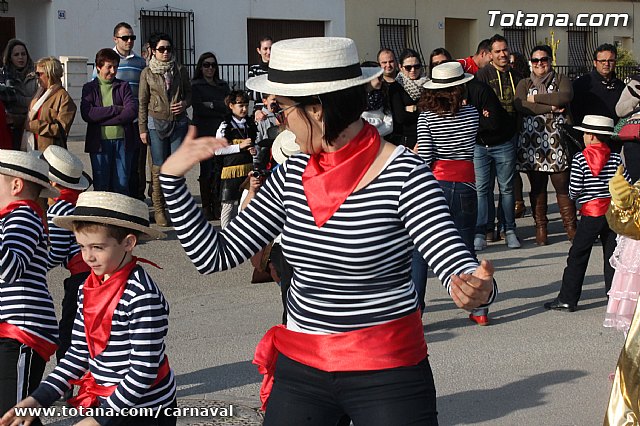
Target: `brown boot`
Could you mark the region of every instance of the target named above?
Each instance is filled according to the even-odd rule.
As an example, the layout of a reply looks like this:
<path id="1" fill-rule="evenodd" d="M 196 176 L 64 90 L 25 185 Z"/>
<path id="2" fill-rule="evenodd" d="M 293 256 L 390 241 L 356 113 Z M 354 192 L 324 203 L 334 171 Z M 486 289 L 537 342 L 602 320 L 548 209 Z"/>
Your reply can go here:
<path id="1" fill-rule="evenodd" d="M 519 201 L 515 201 L 515 218 L 523 218 L 525 214 L 526 208 L 523 200 Z"/>
<path id="2" fill-rule="evenodd" d="M 168 227 L 168 222 L 165 211 L 163 195 L 160 186 L 159 176 L 160 170 L 160 166 L 155 166 L 155 164 L 152 168 L 152 183 L 153 189 L 152 196 L 152 200 L 154 212 L 154 216 L 156 225 L 163 227 Z"/>
<path id="3" fill-rule="evenodd" d="M 569 241 L 573 241 L 576 233 L 577 223 L 576 209 L 574 201 L 570 199 L 568 195 L 557 194 L 557 200 L 564 228 L 567 234 Z"/>
<path id="4" fill-rule="evenodd" d="M 536 245 L 547 245 L 548 242 L 547 229 L 548 220 L 547 215 L 547 195 L 545 192 L 540 194 L 530 194 L 531 208 L 536 228 Z"/>

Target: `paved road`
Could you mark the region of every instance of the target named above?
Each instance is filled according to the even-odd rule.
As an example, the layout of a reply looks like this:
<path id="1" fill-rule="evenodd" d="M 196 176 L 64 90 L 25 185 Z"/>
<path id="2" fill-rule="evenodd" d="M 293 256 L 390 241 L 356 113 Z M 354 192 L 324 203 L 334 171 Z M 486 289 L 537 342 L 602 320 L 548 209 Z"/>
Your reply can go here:
<path id="1" fill-rule="evenodd" d="M 623 341 L 622 334 L 602 327 L 606 302 L 602 277 L 602 253 L 599 245 L 594 249 L 585 284 L 579 311 L 571 314 L 545 311 L 541 305 L 557 295 L 569 245 L 563 234 L 555 203 L 551 206 L 550 246 L 535 247 L 531 216 L 518 220 L 519 233 L 523 240 L 523 248 L 509 251 L 503 243 L 492 243 L 480 256 L 494 261 L 500 295 L 491 312 L 492 324 L 487 327 L 476 326 L 469 321 L 465 312 L 456 308 L 437 280 L 429 278 L 424 326 L 438 393 L 439 416 L 441 425 L 601 425 L 610 389 L 608 374 L 613 371 Z M 250 285 L 251 270 L 246 264 L 235 270 L 201 277 L 183 253 L 171 230 L 167 240 L 148 243 L 140 247 L 138 254 L 160 264 L 164 270 L 148 269 L 171 303 L 170 331 L 167 341 L 167 350 L 178 379 L 178 396 L 182 406 L 223 406 L 233 403 L 243 414 L 233 419 L 209 418 L 182 420 L 182 424 L 260 424 L 252 409 L 259 405 L 258 394 L 261 378 L 251 362 L 255 346 L 266 329 L 280 321 L 280 291 L 274 283 Z M 50 273 L 50 287 L 56 301 L 62 300 L 61 284 L 66 272 L 58 270 Z M 197 192 L 196 175 L 190 174 L 189 186 Z M 71 143 L 71 149 L 78 154 L 82 151 L 81 143 Z"/>

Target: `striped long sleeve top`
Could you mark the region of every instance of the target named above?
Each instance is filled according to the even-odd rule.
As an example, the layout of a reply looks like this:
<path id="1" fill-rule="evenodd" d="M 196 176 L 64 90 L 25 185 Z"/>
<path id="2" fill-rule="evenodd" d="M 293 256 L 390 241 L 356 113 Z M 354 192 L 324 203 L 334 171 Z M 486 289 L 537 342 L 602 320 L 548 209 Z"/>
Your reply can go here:
<path id="1" fill-rule="evenodd" d="M 46 281 L 47 265 L 47 243 L 41 218 L 29 207 L 21 206 L 0 220 L 0 323 L 4 322 L 15 326 L 26 332 L 53 344 L 58 344 L 58 324 L 56 320 L 54 306 Z"/>
<path id="2" fill-rule="evenodd" d="M 124 293 L 113 314 L 110 338 L 104 351 L 94 358 L 90 358 L 85 336 L 83 305 L 84 298 L 82 288 L 79 291 L 78 309 L 73 328 L 71 346 L 58 365 L 31 395 L 42 405 L 47 407 L 61 397 L 70 386 L 69 381 L 80 378 L 88 369 L 100 386 L 118 386 L 109 398 L 100 397 L 101 407 L 113 409 L 118 412 L 127 407 L 167 407 L 175 398 L 176 385 L 173 371 L 153 387 L 158 370 L 165 357 L 165 339 L 168 329 L 169 306 L 160 290 L 143 268 L 138 265 L 133 270 L 127 281 Z M 105 418 L 96 418 L 101 425 L 108 425 L 115 419 Z"/>
<path id="3" fill-rule="evenodd" d="M 418 153 L 425 161 L 431 167 L 436 160 L 461 160 L 474 161 L 474 152 L 479 123 L 478 111 L 472 105 L 464 105 L 455 116 L 449 113 L 442 115 L 429 111 L 421 112 L 418 119 L 417 127 Z"/>
<path id="4" fill-rule="evenodd" d="M 47 215 L 50 246 L 48 256 L 48 269 L 50 270 L 59 265 L 67 266 L 69 260 L 75 256 L 80 250 L 72 231 L 59 227 L 53 223 L 53 218 L 60 216 L 67 216 L 73 214 L 75 210 L 75 206 L 67 201 L 59 200 L 48 208 Z"/>
<path id="5" fill-rule="evenodd" d="M 454 226 L 441 189 L 426 165 L 419 157 L 399 146 L 377 178 L 363 188 L 349 195 L 334 215 L 321 228 L 317 228 L 307 203 L 302 184 L 302 174 L 310 157 L 304 154 L 295 155 L 274 171 L 248 206 L 223 231 L 218 232 L 206 221 L 189 192 L 184 179 L 161 174 L 161 183 L 173 224 L 186 253 L 201 273 L 210 273 L 234 267 L 249 258 L 282 231 L 281 248 L 294 271 L 287 303 L 288 328 L 300 332 L 326 334 L 350 331 L 387 322 L 414 313 L 418 305 L 414 286 L 410 277 L 412 249 L 415 245 L 449 291 L 451 275 L 475 270 L 478 264 L 468 251 Z M 497 291 L 495 285 L 489 303 L 495 298 Z"/>
<path id="6" fill-rule="evenodd" d="M 608 182 L 614 175 L 619 165 L 622 164 L 621 156 L 615 152 L 611 152 L 609 159 L 597 177 L 593 175 L 582 152 L 579 152 L 574 155 L 571 167 L 569 191 L 570 198 L 583 205 L 589 201 L 599 198 L 610 198 L 610 194 L 608 186 Z M 625 177 L 628 181 L 629 178 L 625 170 Z"/>

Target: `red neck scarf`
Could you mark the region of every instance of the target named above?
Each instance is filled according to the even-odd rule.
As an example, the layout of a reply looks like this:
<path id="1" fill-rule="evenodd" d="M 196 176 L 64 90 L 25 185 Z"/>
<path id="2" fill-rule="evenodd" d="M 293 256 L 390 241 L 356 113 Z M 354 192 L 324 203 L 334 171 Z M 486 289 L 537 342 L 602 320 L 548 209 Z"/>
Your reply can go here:
<path id="1" fill-rule="evenodd" d="M 42 221 L 44 227 L 47 228 L 46 223 L 44 212 L 41 206 L 32 200 L 19 200 L 10 203 L 3 209 L 0 210 L 0 219 L 2 219 L 14 210 L 22 206 L 26 206 L 30 208 L 35 211 Z"/>
<path id="2" fill-rule="evenodd" d="M 597 143 L 595 144 L 590 144 L 582 151 L 590 170 L 594 177 L 597 177 L 600 173 L 609 159 L 610 155 L 610 148 L 604 143 Z"/>
<path id="3" fill-rule="evenodd" d="M 60 196 L 54 199 L 55 202 L 62 200 L 67 202 L 75 206 L 77 202 L 79 195 L 83 191 L 60 187 Z"/>
<path id="4" fill-rule="evenodd" d="M 334 214 L 353 191 L 372 164 L 378 153 L 380 145 L 380 137 L 375 127 L 365 122 L 361 131 L 342 148 L 334 152 L 322 152 L 311 156 L 302 176 L 303 187 L 307 202 L 317 226 L 322 227 Z"/>

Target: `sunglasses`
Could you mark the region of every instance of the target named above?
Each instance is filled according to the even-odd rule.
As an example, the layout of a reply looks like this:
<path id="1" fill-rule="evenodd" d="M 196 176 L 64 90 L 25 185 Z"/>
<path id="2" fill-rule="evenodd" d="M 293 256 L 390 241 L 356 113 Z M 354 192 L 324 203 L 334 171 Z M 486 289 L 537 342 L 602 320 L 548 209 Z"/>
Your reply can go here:
<path id="1" fill-rule="evenodd" d="M 603 64 L 607 63 L 611 64 L 616 62 L 616 60 L 614 59 L 604 59 L 602 60 L 596 60 L 598 63 Z"/>
<path id="2" fill-rule="evenodd" d="M 532 64 L 543 63 L 548 63 L 550 59 L 549 57 L 542 57 L 540 58 L 531 58 L 531 60 L 530 60 Z"/>
<path id="3" fill-rule="evenodd" d="M 38 78 L 42 76 L 43 74 L 44 76 L 44 72 L 40 72 L 36 71 L 34 72 L 35 74 Z"/>
<path id="4" fill-rule="evenodd" d="M 115 37 L 118 38 L 125 42 L 134 41 L 135 41 L 137 37 L 135 35 L 131 35 L 129 36 L 119 36 Z"/>
<path id="5" fill-rule="evenodd" d="M 217 65 L 217 63 L 213 62 L 203 62 L 202 65 L 202 67 L 207 69 L 210 68 L 215 68 Z"/>
<path id="6" fill-rule="evenodd" d="M 421 64 L 416 64 L 414 65 L 403 65 L 403 68 L 410 72 L 414 69 L 419 70 L 423 67 L 422 66 Z"/>
<path id="7" fill-rule="evenodd" d="M 163 54 L 166 52 L 170 52 L 169 53 L 172 51 L 172 47 L 170 46 L 161 46 L 155 49 L 157 50 L 157 51 Z"/>
<path id="8" fill-rule="evenodd" d="M 286 111 L 292 108 L 299 106 L 299 103 L 296 103 L 292 105 L 282 109 L 274 113 L 274 115 L 279 123 L 283 125 L 287 124 L 286 123 L 286 118 L 285 111 Z"/>

